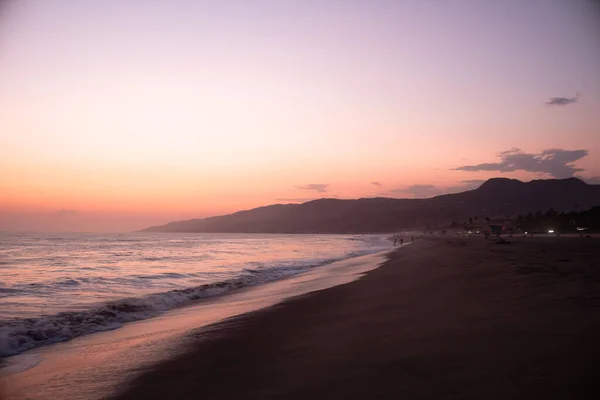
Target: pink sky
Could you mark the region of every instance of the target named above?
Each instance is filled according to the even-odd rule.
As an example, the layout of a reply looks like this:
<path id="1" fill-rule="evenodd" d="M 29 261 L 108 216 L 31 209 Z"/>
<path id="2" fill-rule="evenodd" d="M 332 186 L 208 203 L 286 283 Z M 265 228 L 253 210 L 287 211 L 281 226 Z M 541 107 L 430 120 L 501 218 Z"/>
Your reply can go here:
<path id="1" fill-rule="evenodd" d="M 526 179 L 575 175 L 587 178 L 600 177 L 600 45 L 600 12 L 591 2 L 550 0 L 508 1 L 262 1 L 140 1 L 33 0 L 8 3 L 0 12 L 0 230 L 127 231 L 179 219 L 209 216 L 267 204 L 322 197 L 424 196 L 473 187 L 461 181 L 503 176 Z M 457 167 L 502 162 L 497 154 L 513 148 L 521 148 L 525 159 L 555 158 L 535 170 L 520 162 L 504 172 L 493 166 L 453 170 Z M 545 149 L 586 150 L 588 154 L 572 161 L 566 153 L 541 154 Z M 575 98 L 560 105 L 544 104 L 551 97 Z M 578 170 L 560 169 L 572 163 Z"/>

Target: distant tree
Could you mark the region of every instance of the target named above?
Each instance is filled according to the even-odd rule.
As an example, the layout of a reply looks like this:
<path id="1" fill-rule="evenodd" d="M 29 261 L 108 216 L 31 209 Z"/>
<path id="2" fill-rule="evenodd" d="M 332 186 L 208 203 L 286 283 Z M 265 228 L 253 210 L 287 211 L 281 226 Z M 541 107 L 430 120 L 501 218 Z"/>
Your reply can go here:
<path id="1" fill-rule="evenodd" d="M 552 217 L 556 216 L 556 211 L 552 208 L 554 207 L 550 207 L 550 210 L 549 208 L 545 215 L 547 217 Z"/>
<path id="2" fill-rule="evenodd" d="M 538 210 L 535 214 L 535 219 L 539 219 L 543 218 L 543 216 L 542 212 Z"/>
<path id="3" fill-rule="evenodd" d="M 523 215 L 519 214 L 518 213 L 517 218 L 519 221 L 523 220 Z"/>
<path id="4" fill-rule="evenodd" d="M 533 213 L 529 212 L 527 215 L 526 219 L 528 220 L 532 220 L 534 217 Z"/>

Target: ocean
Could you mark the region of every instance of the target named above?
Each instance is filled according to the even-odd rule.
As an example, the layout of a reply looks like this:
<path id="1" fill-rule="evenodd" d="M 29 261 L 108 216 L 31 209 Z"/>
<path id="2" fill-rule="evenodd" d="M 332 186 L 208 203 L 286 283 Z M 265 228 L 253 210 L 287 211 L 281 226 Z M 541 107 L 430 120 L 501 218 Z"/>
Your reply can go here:
<path id="1" fill-rule="evenodd" d="M 286 235 L 264 234 L 170 234 L 148 233 L 116 234 L 16 234 L 0 233 L 0 355 L 11 355 L 46 344 L 63 341 L 86 334 L 120 327 L 123 323 L 155 317 L 168 310 L 192 304 L 200 299 L 225 294 L 234 289 L 255 285 L 302 273 L 335 261 L 378 252 L 390 248 L 390 243 L 384 235 Z"/>

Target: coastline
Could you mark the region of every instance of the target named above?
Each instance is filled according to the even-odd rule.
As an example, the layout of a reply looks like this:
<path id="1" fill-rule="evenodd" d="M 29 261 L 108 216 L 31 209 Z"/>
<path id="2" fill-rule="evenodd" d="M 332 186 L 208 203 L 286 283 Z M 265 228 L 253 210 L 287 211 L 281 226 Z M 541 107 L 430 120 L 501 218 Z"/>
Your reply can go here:
<path id="1" fill-rule="evenodd" d="M 127 323 L 155 317 L 171 310 L 195 304 L 198 300 L 230 293 L 240 288 L 262 284 L 305 272 L 333 262 L 382 251 L 392 246 L 382 235 L 364 236 L 337 236 L 333 238 L 311 235 L 301 238 L 282 235 L 269 236 L 261 235 L 153 235 L 131 236 L 110 234 L 90 235 L 69 234 L 57 235 L 43 235 L 9 236 L 3 244 L 9 247 L 10 268 L 0 268 L 0 298 L 5 306 L 0 309 L 0 357 L 8 357 L 34 348 L 68 340 L 96 332 L 115 329 Z M 52 267 L 43 264 L 46 257 Z M 52 249 L 45 252 L 40 249 Z"/>
<path id="2" fill-rule="evenodd" d="M 393 253 L 384 265 L 352 283 L 314 292 L 213 326 L 196 334 L 182 354 L 145 369 L 140 376 L 122 387 L 118 399 L 196 398 L 201 395 L 207 398 L 402 398 L 582 398 L 593 389 L 600 356 L 600 345 L 597 340 L 600 330 L 600 272 L 597 267 L 600 250 L 597 239 L 516 238 L 511 245 L 499 245 L 479 239 L 421 239 L 407 248 Z"/>
<path id="3" fill-rule="evenodd" d="M 121 328 L 78 337 L 69 341 L 43 346 L 6 359 L 5 367 L 0 370 L 0 398 L 21 399 L 31 398 L 42 399 L 104 399 L 114 393 L 114 388 L 122 382 L 133 378 L 142 370 L 178 354 L 187 348 L 194 332 L 204 331 L 206 327 L 224 320 L 272 306 L 288 298 L 350 282 L 361 277 L 364 273 L 380 266 L 385 260 L 386 251 L 350 258 L 313 268 L 306 272 L 259 285 L 237 289 L 224 295 L 206 298 L 194 304 L 169 311 L 157 317 L 125 324 Z M 77 388 L 73 389 L 73 382 L 77 382 Z"/>

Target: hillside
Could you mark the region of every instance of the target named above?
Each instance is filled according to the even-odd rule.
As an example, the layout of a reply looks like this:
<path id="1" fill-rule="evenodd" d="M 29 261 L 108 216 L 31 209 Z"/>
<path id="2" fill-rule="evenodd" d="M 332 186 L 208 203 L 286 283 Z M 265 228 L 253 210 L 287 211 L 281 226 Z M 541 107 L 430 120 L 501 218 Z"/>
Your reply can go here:
<path id="1" fill-rule="evenodd" d="M 527 182 L 503 178 L 492 178 L 474 190 L 422 199 L 369 198 L 352 200 L 332 199 L 320 199 L 301 204 L 272 205 L 216 217 L 172 222 L 165 225 L 146 228 L 145 232 L 284 233 L 348 233 L 391 232 L 402 229 L 432 226 L 463 220 L 472 216 L 486 217 L 509 216 L 553 208 L 557 211 L 585 210 L 600 204 L 600 185 L 589 185 L 576 178 L 539 180 Z"/>

